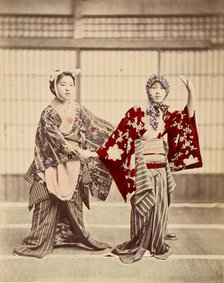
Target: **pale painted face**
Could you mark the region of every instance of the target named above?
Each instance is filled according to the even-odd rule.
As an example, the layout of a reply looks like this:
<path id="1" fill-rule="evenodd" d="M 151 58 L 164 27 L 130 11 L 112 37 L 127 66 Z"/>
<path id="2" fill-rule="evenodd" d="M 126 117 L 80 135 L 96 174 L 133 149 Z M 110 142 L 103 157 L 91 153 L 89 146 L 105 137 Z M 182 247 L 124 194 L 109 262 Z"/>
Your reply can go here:
<path id="1" fill-rule="evenodd" d="M 57 82 L 57 86 L 58 98 L 62 100 L 63 101 L 69 101 L 74 93 L 74 86 L 75 88 L 74 82 L 71 76 L 67 75 L 65 75 Z"/>
<path id="2" fill-rule="evenodd" d="M 153 102 L 158 103 L 164 102 L 163 101 L 166 97 L 166 91 L 163 85 L 159 82 L 155 82 L 151 87 L 150 86 L 149 93 Z"/>

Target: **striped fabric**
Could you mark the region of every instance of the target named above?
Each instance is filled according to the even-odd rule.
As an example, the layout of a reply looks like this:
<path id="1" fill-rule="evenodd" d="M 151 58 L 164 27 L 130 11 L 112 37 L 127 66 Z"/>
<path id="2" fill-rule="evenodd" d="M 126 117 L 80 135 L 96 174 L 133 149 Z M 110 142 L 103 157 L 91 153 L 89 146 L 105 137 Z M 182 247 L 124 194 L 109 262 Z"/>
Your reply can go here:
<path id="1" fill-rule="evenodd" d="M 151 181 L 153 185 L 156 199 L 156 203 L 152 210 L 147 213 L 144 218 L 139 215 L 133 208 L 131 214 L 131 240 L 139 237 L 140 241 L 139 245 L 145 249 L 149 249 L 152 254 L 163 254 L 166 250 L 166 244 L 164 239 L 167 227 L 168 211 L 168 204 L 167 183 L 167 179 L 166 172 L 165 168 L 163 169 L 156 169 L 157 173 L 154 177 L 151 177 Z"/>
<path id="2" fill-rule="evenodd" d="M 29 196 L 29 203 L 28 207 L 30 211 L 33 207 L 35 205 L 43 201 L 48 199 L 50 195 L 48 190 L 45 184 L 37 174 L 33 174 L 32 172 L 35 165 L 33 161 L 32 163 L 24 177 L 25 180 L 31 184 Z"/>
<path id="3" fill-rule="evenodd" d="M 148 168 L 161 168 L 165 167 L 165 152 L 163 144 L 163 140 L 158 138 L 153 138 L 155 139 L 147 139 L 144 143 L 143 151 L 144 159 L 146 163 Z"/>
<path id="4" fill-rule="evenodd" d="M 170 168 L 170 166 L 167 160 L 166 165 L 167 181 L 167 188 L 169 195 L 173 192 L 176 186 L 176 184 Z"/>
<path id="5" fill-rule="evenodd" d="M 166 254 L 168 250 L 168 246 L 164 239 L 166 234 L 168 217 L 168 209 L 170 201 L 170 193 L 175 189 L 175 182 L 170 169 L 168 162 L 166 162 L 166 167 L 157 169 L 147 169 L 143 155 L 143 145 L 141 140 L 136 140 L 135 145 L 136 161 L 135 159 L 136 177 L 136 190 L 130 200 L 132 206 L 131 213 L 130 228 L 131 239 L 129 241 L 117 246 L 112 252 L 120 256 L 121 261 L 125 263 L 131 263 L 140 259 L 146 250 L 148 250 L 154 255 Z"/>
<path id="6" fill-rule="evenodd" d="M 73 201 L 61 201 L 52 195 L 47 199 L 36 204 L 34 210 L 31 230 L 28 236 L 15 248 L 14 253 L 18 255 L 35 257 L 40 258 L 52 252 L 54 246 L 67 245 L 65 244 L 74 245 L 80 243 L 94 250 L 100 250 L 110 247 L 105 243 L 99 242 L 91 238 L 89 234 L 85 229 L 83 219 L 83 204 L 81 192 L 82 191 L 78 190 Z M 75 241 L 71 242 L 70 240 L 68 243 L 66 237 L 61 237 L 66 234 L 73 234 Z M 69 224 L 62 226 L 67 228 L 63 231 L 57 228 L 62 225 L 66 218 Z"/>
<path id="7" fill-rule="evenodd" d="M 164 156 L 164 149 L 163 140 L 158 138 L 153 138 L 155 139 L 147 139 L 144 143 L 144 155 L 148 153 L 159 154 L 163 154 Z"/>
<path id="8" fill-rule="evenodd" d="M 35 206 L 33 214 L 32 226 L 29 236 L 25 237 L 21 244 L 20 244 L 15 248 L 14 253 L 18 255 L 28 256 L 40 258 L 52 252 L 53 248 L 54 240 L 54 236 L 58 217 L 59 209 L 59 202 L 56 198 L 52 197 L 48 199 L 40 202 Z"/>
<path id="9" fill-rule="evenodd" d="M 136 190 L 131 198 L 131 202 L 132 208 L 142 215 L 148 214 L 148 210 L 150 210 L 156 202 L 152 181 L 152 178 L 158 174 L 157 169 L 148 169 L 145 163 L 145 159 L 143 156 L 143 152 L 145 149 L 140 138 L 135 141 L 135 157 L 136 179 L 135 178 L 136 185 Z M 168 163 L 167 161 L 166 163 L 167 185 L 169 195 L 173 191 L 176 185 Z"/>
<path id="10" fill-rule="evenodd" d="M 141 259 L 147 249 L 150 251 L 152 255 L 156 255 L 165 254 L 168 252 L 168 246 L 164 238 L 167 230 L 168 210 L 167 176 L 166 168 L 162 168 L 160 169 L 153 169 L 154 172 L 151 174 L 157 173 L 155 175 L 150 177 L 156 201 L 155 205 L 144 214 L 139 213 L 138 209 L 132 206 L 131 215 L 131 224 L 130 222 L 131 229 L 130 231 L 131 237 L 130 241 L 129 241 L 117 246 L 112 252 L 120 256 L 121 261 L 124 263 L 132 263 L 136 261 Z"/>
<path id="11" fill-rule="evenodd" d="M 135 175 L 136 190 L 134 194 L 131 198 L 131 202 L 132 208 L 136 210 L 139 214 L 143 216 L 148 213 L 148 212 L 156 202 L 153 190 L 153 186 L 150 179 L 148 174 L 148 170 L 144 161 L 143 154 L 143 145 L 141 140 L 138 138 L 135 142 L 135 159 L 136 177 Z"/>
<path id="12" fill-rule="evenodd" d="M 145 172 L 145 163 L 143 159 L 144 158 L 140 158 L 141 154 L 144 149 L 140 140 L 136 140 L 136 152 L 137 156 L 139 155 L 138 160 L 141 160 L 137 165 L 140 169 L 136 171 L 136 185 L 137 189 L 135 193 L 132 198 L 131 227 L 131 240 L 136 239 L 143 233 L 142 244 L 145 249 L 149 248 L 150 252 L 155 253 L 163 253 L 167 244 L 164 243 L 164 239 L 166 230 L 168 210 L 168 178 L 170 184 L 173 190 L 173 179 L 171 173 L 169 177 L 165 168 L 161 169 L 150 169 Z M 147 195 L 146 188 L 148 182 L 150 182 L 151 189 Z M 147 227 L 143 234 L 144 228 L 142 227 Z M 147 179 L 147 183 L 143 182 Z M 153 203 L 152 200 L 152 195 L 153 197 Z"/>
<path id="13" fill-rule="evenodd" d="M 87 164 L 88 163 L 84 162 L 83 167 L 83 176 L 82 174 L 83 184 L 86 185 L 87 185 L 92 182 L 91 174 Z"/>
<path id="14" fill-rule="evenodd" d="M 34 181 L 33 184 L 30 189 L 29 201 L 29 205 L 28 206 L 29 210 L 31 210 L 33 206 L 42 201 L 47 200 L 50 196 L 50 195 L 45 183 L 40 181 Z"/>

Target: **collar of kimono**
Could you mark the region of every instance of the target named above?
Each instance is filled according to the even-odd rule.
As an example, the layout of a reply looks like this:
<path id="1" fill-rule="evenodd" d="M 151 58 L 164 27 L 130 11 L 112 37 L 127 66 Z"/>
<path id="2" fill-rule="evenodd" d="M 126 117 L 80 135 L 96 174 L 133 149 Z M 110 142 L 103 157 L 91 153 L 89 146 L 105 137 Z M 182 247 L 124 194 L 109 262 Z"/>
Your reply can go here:
<path id="1" fill-rule="evenodd" d="M 147 110 L 146 109 L 146 114 L 149 115 L 150 124 L 154 130 L 157 130 L 159 122 L 160 112 L 164 113 L 168 108 L 170 106 L 160 103 L 150 103 L 150 104 Z"/>
<path id="2" fill-rule="evenodd" d="M 75 118 L 76 109 L 77 105 L 75 102 L 71 101 L 70 100 L 67 106 L 68 107 L 62 107 L 62 103 L 60 102 L 56 99 L 54 99 L 51 103 L 51 107 L 57 112 L 60 117 L 62 121 L 62 122 L 59 128 L 62 133 L 70 133 L 70 132 L 72 129 Z"/>

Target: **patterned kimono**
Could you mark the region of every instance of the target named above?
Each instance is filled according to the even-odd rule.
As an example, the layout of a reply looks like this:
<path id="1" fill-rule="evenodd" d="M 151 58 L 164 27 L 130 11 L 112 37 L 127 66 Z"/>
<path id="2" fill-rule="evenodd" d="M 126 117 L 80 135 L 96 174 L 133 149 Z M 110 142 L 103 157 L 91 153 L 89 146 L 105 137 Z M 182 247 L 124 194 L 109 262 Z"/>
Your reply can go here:
<path id="1" fill-rule="evenodd" d="M 104 165 L 96 158 L 79 159 L 80 152 L 87 150 L 94 151 L 102 144 L 112 131 L 112 125 L 104 120 L 97 117 L 82 105 L 76 104 L 70 102 L 70 104 L 63 118 L 58 113 L 52 105 L 48 105 L 41 115 L 36 134 L 34 153 L 34 160 L 24 178 L 31 184 L 29 203 L 29 210 L 34 206 L 34 211 L 31 232 L 14 251 L 15 254 L 28 256 L 41 257 L 52 252 L 54 246 L 69 245 L 77 245 L 82 244 L 89 248 L 97 250 L 108 248 L 107 244 L 99 242 L 91 238 L 85 228 L 83 221 L 83 202 L 89 209 L 89 190 L 91 195 L 101 200 L 106 200 L 112 182 L 112 178 Z"/>
<path id="2" fill-rule="evenodd" d="M 152 255 L 157 256 L 167 253 L 170 248 L 164 240 L 167 227 L 168 209 L 170 202 L 170 194 L 174 190 L 175 184 L 171 171 L 178 171 L 202 166 L 202 163 L 195 120 L 195 116 L 189 117 L 187 106 L 181 111 L 175 111 L 171 113 L 167 109 L 162 116 L 163 128 L 153 140 L 145 147 L 146 141 L 145 135 L 148 129 L 146 122 L 148 118 L 146 114 L 146 108 L 141 106 L 137 106 L 130 109 L 120 123 L 117 128 L 110 136 L 103 146 L 96 151 L 100 157 L 101 162 L 107 167 L 125 201 L 128 193 L 134 192 L 130 200 L 132 206 L 131 215 L 131 240 L 116 247 L 112 252 L 118 255 L 123 262 L 130 263 L 140 259 L 146 250 L 149 250 Z M 161 141 L 167 133 L 168 149 L 168 153 L 165 147 L 166 143 Z"/>

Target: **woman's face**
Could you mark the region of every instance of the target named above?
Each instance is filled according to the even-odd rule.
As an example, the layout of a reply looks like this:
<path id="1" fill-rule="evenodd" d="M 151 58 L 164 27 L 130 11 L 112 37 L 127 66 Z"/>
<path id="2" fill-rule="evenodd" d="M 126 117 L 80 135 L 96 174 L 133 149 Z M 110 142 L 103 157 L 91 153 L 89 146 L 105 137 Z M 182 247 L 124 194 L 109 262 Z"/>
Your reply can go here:
<path id="1" fill-rule="evenodd" d="M 163 102 L 163 101 L 166 97 L 166 91 L 163 85 L 159 82 L 155 82 L 149 89 L 149 93 L 153 101 L 154 102 L 159 103 Z"/>
<path id="2" fill-rule="evenodd" d="M 74 86 L 75 88 L 74 82 L 72 77 L 68 75 L 64 75 L 57 83 L 57 88 L 59 100 L 60 98 L 63 101 L 69 101 L 74 93 Z"/>

